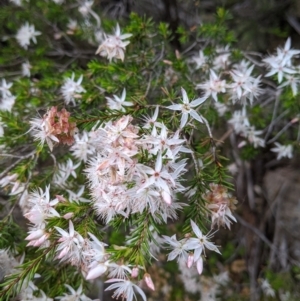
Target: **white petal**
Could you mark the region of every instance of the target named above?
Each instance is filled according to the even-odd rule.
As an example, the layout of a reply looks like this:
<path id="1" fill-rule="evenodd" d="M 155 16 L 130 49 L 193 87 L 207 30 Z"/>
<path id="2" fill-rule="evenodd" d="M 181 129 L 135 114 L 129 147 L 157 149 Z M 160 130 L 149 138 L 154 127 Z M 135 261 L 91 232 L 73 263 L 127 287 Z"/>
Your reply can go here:
<path id="1" fill-rule="evenodd" d="M 183 113 L 181 119 L 180 128 L 182 128 L 186 125 L 188 118 L 188 113 Z"/>

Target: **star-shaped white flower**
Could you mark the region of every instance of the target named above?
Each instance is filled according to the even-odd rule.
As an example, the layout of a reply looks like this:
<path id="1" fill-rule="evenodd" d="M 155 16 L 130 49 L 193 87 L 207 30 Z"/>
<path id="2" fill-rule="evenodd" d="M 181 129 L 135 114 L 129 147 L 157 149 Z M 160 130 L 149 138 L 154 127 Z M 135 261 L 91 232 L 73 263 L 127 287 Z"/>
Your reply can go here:
<path id="1" fill-rule="evenodd" d="M 125 112 L 126 111 L 124 107 L 122 106 L 133 106 L 133 103 L 128 101 L 125 101 L 126 97 L 126 90 L 124 87 L 121 97 L 116 96 L 118 95 L 113 95 L 113 99 L 109 97 L 106 97 L 107 101 L 107 104 L 110 109 L 115 110 L 119 110 L 123 112 Z"/>
<path id="2" fill-rule="evenodd" d="M 293 150 L 293 149 L 292 145 L 282 145 L 279 143 L 275 142 L 276 147 L 271 149 L 271 151 L 277 153 L 277 160 L 279 160 L 284 157 L 290 158 L 290 160 L 293 156 L 292 152 Z"/>
<path id="3" fill-rule="evenodd" d="M 134 297 L 136 301 L 137 299 L 135 294 L 135 290 L 140 294 L 143 300 L 144 301 L 147 299 L 145 294 L 140 287 L 128 280 L 122 279 L 118 279 L 112 278 L 114 279 L 107 280 L 106 283 L 110 283 L 115 282 L 117 283 L 112 284 L 104 290 L 108 290 L 115 289 L 113 296 L 113 298 L 119 299 L 117 298 L 122 297 L 122 299 L 126 298 L 126 301 L 132 301 Z"/>
<path id="4" fill-rule="evenodd" d="M 182 113 L 180 128 L 183 128 L 186 124 L 188 120 L 189 115 L 190 115 L 195 119 L 200 122 L 203 123 L 203 119 L 202 118 L 193 108 L 198 106 L 202 104 L 207 98 L 198 98 L 190 102 L 186 92 L 183 88 L 181 88 L 182 96 L 182 104 L 175 104 L 167 107 L 167 108 L 172 110 L 181 111 Z"/>
<path id="5" fill-rule="evenodd" d="M 35 30 L 35 29 L 34 25 L 29 25 L 29 23 L 27 21 L 25 24 L 21 26 L 16 35 L 16 38 L 18 42 L 23 48 L 27 50 L 27 49 L 30 44 L 30 40 L 32 40 L 35 44 L 37 43 L 36 36 L 41 35 L 41 32 Z"/>

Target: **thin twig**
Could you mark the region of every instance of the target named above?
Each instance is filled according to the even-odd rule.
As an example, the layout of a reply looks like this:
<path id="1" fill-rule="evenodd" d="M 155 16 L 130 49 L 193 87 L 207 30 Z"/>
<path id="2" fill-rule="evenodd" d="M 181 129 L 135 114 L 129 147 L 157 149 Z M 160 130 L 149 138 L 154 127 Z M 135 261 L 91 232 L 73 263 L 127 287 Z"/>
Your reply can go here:
<path id="1" fill-rule="evenodd" d="M 268 130 L 264 139 L 266 142 L 271 133 L 274 125 L 275 124 L 275 120 L 277 113 L 279 102 L 280 97 L 282 90 L 280 89 L 281 90 L 277 90 L 276 95 L 274 107 L 273 111 L 272 118 L 271 122 L 268 128 Z"/>
<path id="2" fill-rule="evenodd" d="M 0 175 L 0 179 L 2 178 L 11 170 L 16 166 L 23 160 L 26 159 L 35 154 L 36 151 L 35 150 L 33 151 L 28 154 L 21 157 L 15 162 L 5 169 Z"/>

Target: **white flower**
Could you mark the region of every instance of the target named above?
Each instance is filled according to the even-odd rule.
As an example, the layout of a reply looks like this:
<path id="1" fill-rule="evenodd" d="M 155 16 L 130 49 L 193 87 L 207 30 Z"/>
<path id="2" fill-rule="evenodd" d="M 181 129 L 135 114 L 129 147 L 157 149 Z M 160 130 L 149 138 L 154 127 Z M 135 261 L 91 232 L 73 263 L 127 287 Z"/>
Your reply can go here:
<path id="1" fill-rule="evenodd" d="M 80 263 L 81 259 L 81 251 L 84 240 L 80 234 L 74 230 L 74 228 L 73 224 L 71 220 L 69 220 L 69 232 L 67 232 L 59 227 L 54 227 L 61 235 L 61 236 L 58 240 L 59 244 L 56 251 L 58 254 L 57 258 L 63 260 L 61 261 L 66 260 L 70 261 L 72 265 L 77 265 Z"/>
<path id="2" fill-rule="evenodd" d="M 95 148 L 92 144 L 90 140 L 88 132 L 84 131 L 83 130 L 82 134 L 78 134 L 74 136 L 75 140 L 75 142 L 71 147 L 70 149 L 74 157 L 79 160 L 86 162 L 89 156 L 95 153 Z"/>
<path id="3" fill-rule="evenodd" d="M 28 122 L 32 125 L 31 126 L 30 131 L 32 132 L 35 140 L 40 140 L 40 144 L 43 145 L 46 141 L 51 151 L 52 151 L 54 144 L 54 142 L 59 143 L 59 139 L 54 135 L 50 132 L 52 132 L 52 127 L 50 123 L 47 119 L 41 118 L 34 118 Z"/>
<path id="4" fill-rule="evenodd" d="M 2 85 L 0 86 L 0 90 L 3 98 L 9 97 L 12 96 L 12 95 L 9 89 L 11 88 L 13 84 L 11 83 L 7 83 L 5 79 L 2 79 Z"/>
<path id="5" fill-rule="evenodd" d="M 283 49 L 279 48 L 277 48 L 277 55 L 273 55 L 263 60 L 263 61 L 267 63 L 268 66 L 271 70 L 264 76 L 271 76 L 275 74 L 277 74 L 279 84 L 280 82 L 281 84 L 283 77 L 287 77 L 291 74 L 294 74 L 298 72 L 293 68 L 292 64 L 292 60 L 293 56 L 300 54 L 300 50 L 292 50 L 291 47 L 291 40 L 292 39 L 288 38 Z"/>
<path id="6" fill-rule="evenodd" d="M 6 96 L 1 99 L 0 100 L 0 110 L 5 111 L 9 111 L 9 112 L 11 111 L 13 106 L 15 102 L 16 97 L 14 96 Z"/>
<path id="7" fill-rule="evenodd" d="M 114 298 L 118 299 L 119 297 L 126 298 L 126 301 L 132 301 L 134 297 L 136 301 L 137 300 L 134 289 L 135 290 L 141 295 L 141 296 L 143 300 L 144 301 L 147 299 L 145 294 L 140 287 L 131 282 L 131 281 L 123 279 L 111 279 L 106 281 L 106 283 L 116 282 L 118 282 L 111 285 L 104 290 L 108 290 L 117 289 L 114 291 L 113 298 Z"/>
<path id="8" fill-rule="evenodd" d="M 262 290 L 264 294 L 264 295 L 268 296 L 275 297 L 275 292 L 273 288 L 271 286 L 267 279 L 263 279 L 265 280 L 262 280 L 261 285 Z"/>
<path id="9" fill-rule="evenodd" d="M 26 61 L 26 62 L 22 64 L 22 75 L 28 77 L 30 77 L 31 73 L 30 74 L 30 70 L 32 67 L 28 61 Z"/>
<path id="10" fill-rule="evenodd" d="M 230 64 L 230 49 L 228 44 L 225 48 L 217 48 L 216 52 L 217 54 L 218 55 L 214 58 L 213 65 L 214 69 L 217 70 L 222 69 L 226 69 Z"/>
<path id="11" fill-rule="evenodd" d="M 126 89 L 124 88 L 122 93 L 121 98 L 116 95 L 113 95 L 114 99 L 110 98 L 111 97 L 106 97 L 107 101 L 107 106 L 108 104 L 109 109 L 114 110 L 119 110 L 123 112 L 125 112 L 126 111 L 124 107 L 122 106 L 133 106 L 133 103 L 128 101 L 125 101 L 126 97 Z"/>
<path id="12" fill-rule="evenodd" d="M 150 175 L 145 182 L 137 191 L 137 193 L 141 192 L 142 191 L 153 184 L 162 190 L 162 195 L 164 200 L 167 204 L 171 204 L 171 193 L 169 185 L 175 186 L 175 184 L 174 180 L 169 172 L 163 169 L 162 158 L 162 157 L 161 153 L 158 153 L 155 165 L 155 168 L 153 169 L 145 165 L 141 165 L 141 169 L 147 174 Z"/>
<path id="13" fill-rule="evenodd" d="M 199 274 L 201 274 L 203 270 L 203 260 L 201 255 L 203 251 L 205 254 L 205 248 L 216 252 L 220 254 L 221 254 L 216 245 L 209 241 L 213 234 L 207 235 L 203 235 L 202 232 L 196 224 L 191 220 L 191 225 L 194 232 L 197 237 L 198 238 L 190 238 L 190 243 L 189 245 L 190 249 L 194 249 L 193 260 L 196 264 L 197 269 Z"/>
<path id="14" fill-rule="evenodd" d="M 291 64 L 291 59 L 295 56 L 299 54 L 300 54 L 300 50 L 292 50 L 291 47 L 291 40 L 290 36 L 287 40 L 283 49 L 279 48 L 277 48 L 277 56 L 279 57 L 283 57 L 285 60 L 287 65 L 290 66 Z"/>
<path id="15" fill-rule="evenodd" d="M 78 10 L 84 17 L 88 15 L 88 13 L 92 12 L 91 11 L 91 8 L 94 2 L 93 0 L 85 0 L 78 9 Z"/>
<path id="16" fill-rule="evenodd" d="M 44 224 L 46 219 L 48 218 L 55 217 L 53 216 L 59 217 L 58 213 L 53 207 L 58 203 L 58 199 L 50 200 L 50 186 L 46 186 L 45 192 L 40 188 L 29 195 L 28 200 L 32 205 L 32 207 L 29 211 L 28 213 L 24 214 L 24 215 L 30 222 L 34 224 L 38 227 L 42 227 L 42 224 Z"/>
<path id="17" fill-rule="evenodd" d="M 11 111 L 12 108 L 15 102 L 16 97 L 12 95 L 12 94 L 9 89 L 11 88 L 13 84 L 11 83 L 7 83 L 5 79 L 2 79 L 2 84 L 0 87 L 0 91 L 2 95 L 2 97 L 0 100 L 0 110 L 5 111 Z"/>
<path id="18" fill-rule="evenodd" d="M 157 127 L 161 127 L 162 124 L 159 122 L 157 122 L 157 118 L 159 113 L 159 106 L 156 106 L 154 113 L 152 117 L 148 116 L 143 116 L 144 124 L 143 128 L 148 129 L 152 128 L 153 126 Z"/>
<path id="19" fill-rule="evenodd" d="M 228 88 L 231 88 L 230 93 L 232 94 L 231 98 L 234 102 L 237 100 L 242 100 L 245 104 L 245 98 L 249 98 L 251 105 L 253 101 L 253 98 L 258 96 L 260 94 L 261 90 L 259 87 L 260 81 L 260 77 L 256 78 L 252 77 L 251 74 L 254 68 L 254 64 L 252 66 L 248 68 L 244 68 L 244 70 L 243 71 L 234 69 L 230 72 L 233 80 L 233 83 L 228 85 Z"/>
<path id="20" fill-rule="evenodd" d="M 90 248 L 86 251 L 83 253 L 85 257 L 89 258 L 90 263 L 88 267 L 88 272 L 86 276 L 86 280 L 91 280 L 96 278 L 100 276 L 107 271 L 108 265 L 107 259 L 107 255 L 105 251 L 105 246 L 107 245 L 99 241 L 97 237 L 91 233 L 88 233 L 89 235 L 92 239 L 92 241 L 90 241 Z"/>
<path id="21" fill-rule="evenodd" d="M 168 109 L 181 111 L 182 113 L 180 128 L 183 128 L 186 124 L 188 120 L 189 115 L 190 115 L 195 119 L 200 122 L 203 123 L 203 119 L 202 118 L 193 108 L 198 106 L 204 102 L 207 98 L 198 98 L 194 100 L 190 103 L 186 92 L 183 88 L 181 88 L 182 96 L 182 104 L 175 104 L 167 107 Z"/>
<path id="22" fill-rule="evenodd" d="M 282 145 L 279 143 L 275 142 L 276 147 L 270 150 L 276 153 L 277 153 L 277 160 L 279 160 L 284 157 L 290 158 L 290 160 L 293 156 L 292 151 L 293 153 L 293 146 L 291 145 Z"/>
<path id="23" fill-rule="evenodd" d="M 68 29 L 67 33 L 70 34 L 74 34 L 74 33 L 78 28 L 78 24 L 77 20 L 69 19 L 69 21 L 67 25 Z"/>
<path id="24" fill-rule="evenodd" d="M 264 132 L 260 130 L 258 130 L 256 131 L 254 126 L 251 126 L 247 128 L 245 134 L 248 140 L 252 145 L 253 143 L 254 148 L 257 148 L 259 146 L 261 147 L 265 147 L 265 143 L 264 139 L 258 137 L 258 135 L 262 134 Z"/>
<path id="25" fill-rule="evenodd" d="M 290 86 L 292 90 L 293 96 L 296 96 L 298 92 L 298 87 L 300 84 L 300 77 L 299 77 L 292 75 L 286 75 L 285 77 L 286 81 L 285 81 L 277 88 L 281 88 L 289 85 Z"/>
<path id="26" fill-rule="evenodd" d="M 74 104 L 72 105 L 76 105 L 75 100 L 75 98 L 79 98 L 82 96 L 79 94 L 86 92 L 86 91 L 81 85 L 81 83 L 83 79 L 83 75 L 81 75 L 77 81 L 74 80 L 75 76 L 75 75 L 73 72 L 71 78 L 66 78 L 65 81 L 64 85 L 61 87 L 61 91 L 65 101 L 66 106 L 67 105 L 71 102 Z"/>
<path id="27" fill-rule="evenodd" d="M 56 185 L 63 187 L 68 179 L 71 175 L 75 178 L 77 177 L 76 171 L 75 170 L 80 166 L 81 162 L 74 164 L 72 160 L 69 158 L 66 163 L 59 163 L 58 166 L 58 172 L 54 174 L 53 181 Z"/>
<path id="28" fill-rule="evenodd" d="M 204 54 L 202 50 L 200 50 L 198 55 L 197 56 L 193 56 L 191 59 L 192 62 L 196 64 L 195 68 L 196 70 L 202 68 L 200 67 L 204 67 L 206 64 L 207 59 Z"/>
<path id="29" fill-rule="evenodd" d="M 127 41 L 122 41 L 127 39 L 133 35 L 131 34 L 121 34 L 119 25 L 117 24 L 116 28 L 115 33 L 114 35 L 108 35 L 106 38 L 98 48 L 96 52 L 96 54 L 100 54 L 102 56 L 107 57 L 110 62 L 113 58 L 120 59 L 124 62 L 125 50 L 126 46 L 131 42 Z"/>
<path id="30" fill-rule="evenodd" d="M 61 4 L 65 1 L 63 0 L 51 0 L 55 3 L 57 4 Z"/>
<path id="31" fill-rule="evenodd" d="M 166 243 L 170 245 L 170 248 L 173 250 L 169 253 L 168 257 L 168 261 L 174 260 L 174 259 L 178 257 L 178 259 L 176 260 L 180 261 L 181 259 L 186 260 L 188 257 L 188 252 L 189 248 L 188 241 L 187 239 L 183 239 L 179 241 L 176 239 L 176 235 L 171 236 L 173 237 L 164 236 L 163 234 L 163 238 Z"/>
<path id="32" fill-rule="evenodd" d="M 109 270 L 109 274 L 108 276 L 109 278 L 113 278 L 124 279 L 128 277 L 128 275 L 131 275 L 132 271 L 128 266 L 123 264 L 119 264 L 112 262 L 113 263 L 108 263 Z"/>
<path id="33" fill-rule="evenodd" d="M 264 61 L 268 64 L 271 70 L 265 75 L 266 77 L 271 76 L 277 74 L 278 82 L 279 83 L 281 83 L 284 76 L 285 76 L 288 74 L 295 74 L 296 72 L 296 71 L 286 66 L 286 61 L 280 59 L 280 60 L 276 57 L 274 56 L 272 56 L 263 60 Z"/>
<path id="34" fill-rule="evenodd" d="M 224 116 L 224 115 L 228 110 L 228 108 L 226 104 L 218 102 L 216 102 L 215 101 L 214 106 L 217 111 L 219 116 Z"/>
<path id="35" fill-rule="evenodd" d="M 233 125 L 234 131 L 238 134 L 242 133 L 241 134 L 245 135 L 247 129 L 250 125 L 245 107 L 245 105 L 242 110 L 236 111 L 234 111 L 232 118 L 227 122 Z"/>
<path id="36" fill-rule="evenodd" d="M 205 99 L 209 97 L 210 96 L 216 101 L 218 101 L 217 94 L 220 93 L 225 93 L 226 91 L 226 82 L 225 80 L 221 80 L 219 76 L 217 76 L 215 72 L 211 69 L 210 70 L 210 77 L 209 81 L 208 81 L 203 84 L 199 84 L 198 83 L 197 88 L 202 89 L 205 91 L 205 95 L 204 97 Z"/>
<path id="37" fill-rule="evenodd" d="M 36 38 L 36 36 L 40 35 L 42 33 L 38 31 L 35 31 L 35 29 L 34 25 L 29 25 L 29 23 L 27 21 L 18 31 L 16 35 L 16 38 L 19 44 L 25 49 L 27 49 L 30 44 L 30 40 L 31 40 L 35 43 L 37 43 Z"/>
<path id="38" fill-rule="evenodd" d="M 22 0 L 8 0 L 18 6 L 22 6 Z"/>
<path id="39" fill-rule="evenodd" d="M 69 285 L 68 284 L 64 284 L 68 289 L 70 293 L 71 294 L 64 293 L 64 296 L 59 296 L 54 299 L 58 299 L 61 301 L 92 301 L 91 299 L 86 296 L 82 292 L 82 283 L 76 291 Z M 100 301 L 99 299 L 95 299 L 94 301 Z"/>

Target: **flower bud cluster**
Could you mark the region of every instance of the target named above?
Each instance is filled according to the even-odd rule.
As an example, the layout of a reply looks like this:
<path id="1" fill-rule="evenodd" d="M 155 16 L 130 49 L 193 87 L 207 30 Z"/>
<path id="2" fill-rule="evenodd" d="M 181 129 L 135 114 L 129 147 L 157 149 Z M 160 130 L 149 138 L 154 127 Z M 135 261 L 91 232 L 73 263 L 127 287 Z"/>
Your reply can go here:
<path id="1" fill-rule="evenodd" d="M 31 126 L 32 124 L 31 130 L 36 140 L 40 140 L 42 145 L 46 141 L 51 151 L 53 150 L 54 143 L 66 144 L 70 146 L 74 143 L 74 135 L 77 129 L 75 123 L 70 120 L 70 113 L 65 109 L 58 111 L 57 107 L 53 107 L 41 118 L 36 118 L 30 121 Z"/>

